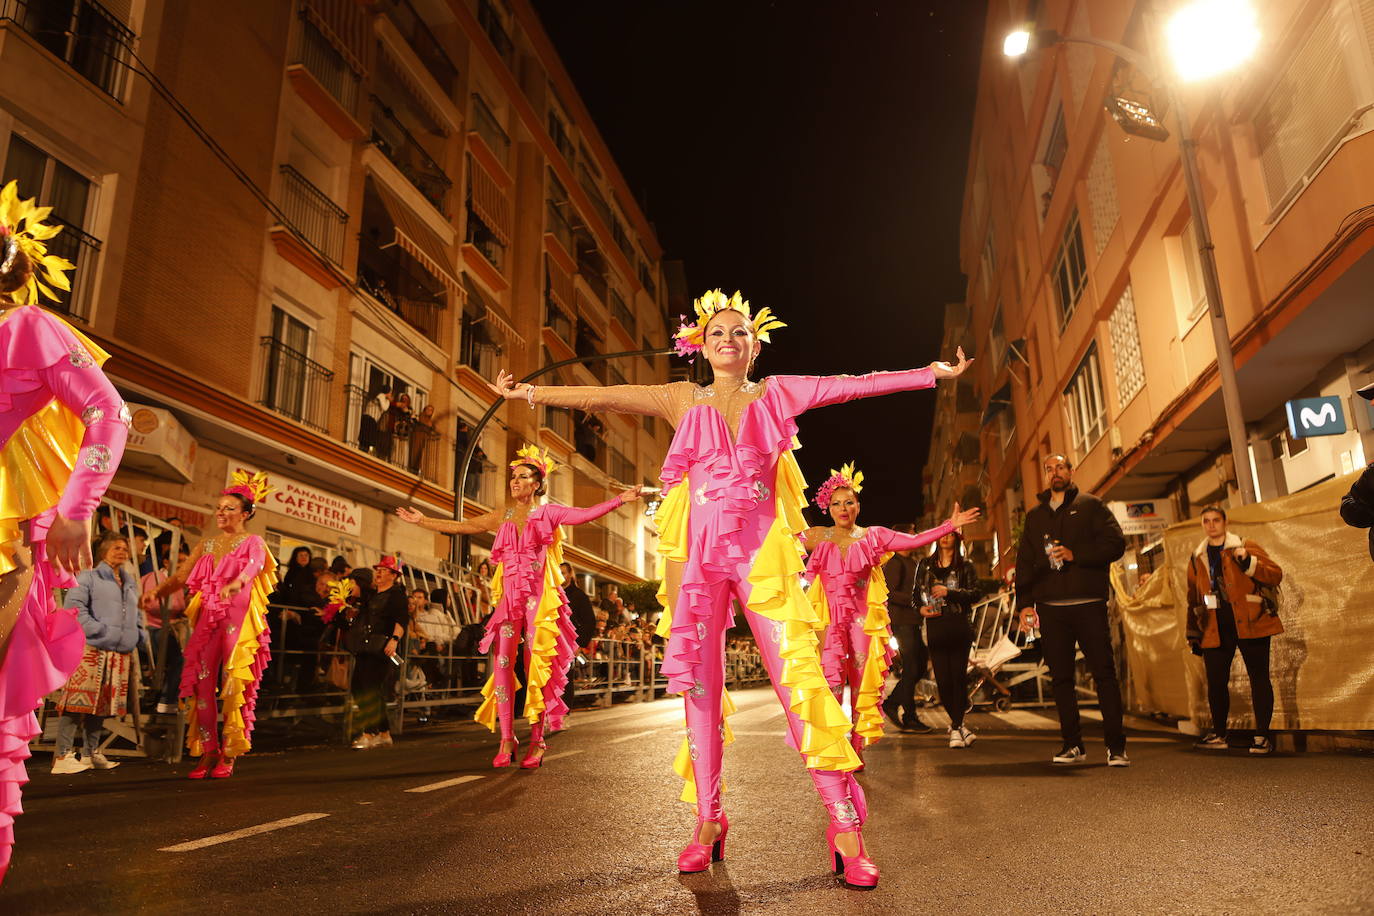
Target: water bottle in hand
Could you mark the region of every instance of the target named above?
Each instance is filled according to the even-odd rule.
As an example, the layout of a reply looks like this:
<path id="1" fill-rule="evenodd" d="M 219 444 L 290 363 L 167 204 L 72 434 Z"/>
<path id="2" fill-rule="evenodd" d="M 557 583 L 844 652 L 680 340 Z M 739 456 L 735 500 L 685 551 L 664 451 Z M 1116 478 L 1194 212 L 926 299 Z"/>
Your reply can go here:
<path id="1" fill-rule="evenodd" d="M 1057 558 L 1052 555 L 1053 548 L 1056 546 L 1056 542 L 1052 541 L 1049 535 L 1043 535 L 1044 550 L 1049 560 L 1050 565 L 1053 570 L 1062 570 L 1064 564 L 1062 560 Z"/>

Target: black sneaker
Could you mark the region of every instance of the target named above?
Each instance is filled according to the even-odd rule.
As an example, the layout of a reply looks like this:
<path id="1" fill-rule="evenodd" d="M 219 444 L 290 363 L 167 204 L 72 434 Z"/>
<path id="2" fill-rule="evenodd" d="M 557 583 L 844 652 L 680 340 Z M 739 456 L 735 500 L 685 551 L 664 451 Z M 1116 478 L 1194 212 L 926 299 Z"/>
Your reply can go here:
<path id="1" fill-rule="evenodd" d="M 903 718 L 902 723 L 904 730 L 920 734 L 928 734 L 934 731 L 933 727 L 926 723 L 916 715 L 913 714 Z"/>
<path id="2" fill-rule="evenodd" d="M 1249 749 L 1249 753 L 1253 755 L 1269 755 L 1273 753 L 1273 745 L 1269 738 L 1257 735 L 1253 739 L 1252 745 Z"/>
<path id="3" fill-rule="evenodd" d="M 1087 760 L 1086 749 L 1081 745 L 1065 745 L 1058 754 L 1051 759 L 1054 764 L 1071 764 L 1083 762 Z"/>
<path id="4" fill-rule="evenodd" d="M 1225 737 L 1221 736 L 1214 732 L 1208 732 L 1194 744 L 1194 748 L 1206 750 L 1219 750 L 1223 751 L 1228 749 L 1228 743 Z"/>
<path id="5" fill-rule="evenodd" d="M 1118 751 L 1107 750 L 1107 765 L 1110 767 L 1129 767 L 1131 763 L 1124 750 Z"/>
<path id="6" fill-rule="evenodd" d="M 901 718 L 901 708 L 884 701 L 880 707 L 883 714 L 893 725 L 899 729 L 904 729 L 904 724 Z"/>

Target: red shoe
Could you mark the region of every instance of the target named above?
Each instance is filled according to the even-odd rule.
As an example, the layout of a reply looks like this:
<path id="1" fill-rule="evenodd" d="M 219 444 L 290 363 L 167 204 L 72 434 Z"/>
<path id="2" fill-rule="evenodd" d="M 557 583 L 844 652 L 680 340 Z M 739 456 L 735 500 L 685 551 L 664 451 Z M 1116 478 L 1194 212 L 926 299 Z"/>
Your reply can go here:
<path id="1" fill-rule="evenodd" d="M 841 875 L 843 883 L 850 888 L 868 890 L 876 889 L 879 879 L 879 869 L 867 856 L 859 824 L 837 825 L 832 822 L 827 830 L 827 840 L 835 874 Z M 859 848 L 858 854 L 846 860 L 835 844 L 836 837 L 844 833 L 853 833 L 857 839 Z"/>
<path id="2" fill-rule="evenodd" d="M 232 776 L 234 767 L 235 758 L 225 757 L 221 757 L 219 763 L 210 772 L 210 777 L 217 779 L 227 778 Z"/>
<path id="3" fill-rule="evenodd" d="M 515 752 L 518 747 L 518 742 L 512 739 L 511 743 L 512 747 L 510 751 L 501 751 L 493 758 L 492 765 L 495 768 L 502 768 L 510 766 L 513 760 Z"/>
<path id="4" fill-rule="evenodd" d="M 546 748 L 546 744 L 542 740 L 536 744 L 532 745 L 529 752 L 520 764 L 520 768 L 531 770 L 539 768 L 542 762 L 543 756 L 543 752 Z"/>
<path id="5" fill-rule="evenodd" d="M 187 774 L 189 779 L 205 779 L 210 773 L 212 766 L 216 764 L 219 758 L 219 754 L 212 752 L 205 752 L 199 759 L 198 765 L 191 771 Z"/>
<path id="6" fill-rule="evenodd" d="M 705 819 L 698 816 L 697 827 L 693 840 L 678 856 L 678 866 L 680 874 L 692 874 L 706 871 L 713 862 L 723 861 L 725 841 L 728 831 L 728 819 L 723 812 L 718 819 Z M 710 845 L 697 842 L 703 824 L 708 821 L 718 823 L 721 829 L 719 834 Z"/>

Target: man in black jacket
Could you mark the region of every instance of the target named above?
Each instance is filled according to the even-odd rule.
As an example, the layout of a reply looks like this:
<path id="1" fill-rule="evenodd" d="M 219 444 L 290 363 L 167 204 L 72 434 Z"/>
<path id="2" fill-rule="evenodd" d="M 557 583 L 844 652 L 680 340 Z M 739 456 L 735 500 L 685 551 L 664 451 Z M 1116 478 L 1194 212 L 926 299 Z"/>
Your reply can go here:
<path id="1" fill-rule="evenodd" d="M 570 564 L 564 562 L 559 566 L 563 576 L 563 588 L 566 595 L 571 614 L 571 620 L 576 632 L 576 640 L 579 648 L 586 648 L 596 634 L 596 615 L 588 595 L 580 587 Z"/>
<path id="2" fill-rule="evenodd" d="M 1039 625 L 1043 657 L 1049 667 L 1064 745 L 1053 763 L 1075 763 L 1086 759 L 1075 687 L 1075 645 L 1080 646 L 1096 686 L 1110 766 L 1130 766 L 1126 755 L 1121 692 L 1116 675 L 1107 616 L 1110 565 L 1125 553 L 1125 539 L 1113 514 L 1099 499 L 1072 486 L 1073 465 L 1064 455 L 1050 455 L 1043 466 L 1049 488 L 1039 494 L 1039 504 L 1027 514 L 1016 560 L 1016 597 L 1023 632 Z"/>
<path id="3" fill-rule="evenodd" d="M 923 733 L 931 733 L 932 727 L 920 719 L 915 706 L 915 686 L 927 667 L 929 654 L 921 637 L 918 617 L 913 598 L 914 579 L 917 562 L 913 551 L 899 551 L 893 555 L 882 568 L 888 591 L 887 608 L 894 637 L 897 641 L 902 665 L 901 674 L 889 697 L 882 704 L 883 713 L 902 730 Z M 916 532 L 913 523 L 896 526 L 897 531 L 910 534 Z"/>

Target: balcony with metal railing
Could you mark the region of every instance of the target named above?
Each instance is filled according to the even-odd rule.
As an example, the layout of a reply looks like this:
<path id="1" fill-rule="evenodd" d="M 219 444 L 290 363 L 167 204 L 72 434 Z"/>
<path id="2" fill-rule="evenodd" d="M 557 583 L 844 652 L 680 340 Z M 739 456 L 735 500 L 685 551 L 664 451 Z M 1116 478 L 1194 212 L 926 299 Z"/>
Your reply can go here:
<path id="1" fill-rule="evenodd" d="M 563 212 L 563 207 L 550 200 L 546 204 L 546 231 L 554 236 L 570 255 L 575 252 L 573 231 L 569 222 Z"/>
<path id="2" fill-rule="evenodd" d="M 347 404 L 345 441 L 351 446 L 390 464 L 446 489 L 452 486 L 451 466 L 454 449 L 453 438 L 432 425 L 422 422 L 410 411 L 401 411 L 386 404 L 384 397 L 379 395 L 369 399 L 362 388 L 348 384 L 344 389 Z M 480 490 L 481 474 L 474 463 L 469 472 L 469 486 Z"/>
<path id="3" fill-rule="evenodd" d="M 447 197 L 453 183 L 442 167 L 427 151 L 388 107 L 377 96 L 372 96 L 372 143 L 410 182 L 443 216 L 448 217 Z"/>
<path id="4" fill-rule="evenodd" d="M 545 326 L 551 329 L 553 333 L 571 347 L 574 345 L 574 322 L 553 299 L 546 295 L 545 304 Z"/>
<path id="5" fill-rule="evenodd" d="M 573 423 L 571 413 L 568 409 L 554 407 L 545 405 L 541 425 L 570 444 L 573 440 Z"/>
<path id="6" fill-rule="evenodd" d="M 46 306 L 81 320 L 90 320 L 95 292 L 95 281 L 100 254 L 103 246 L 102 241 L 54 216 L 50 216 L 49 221 L 62 226 L 62 231 L 47 242 L 49 254 L 64 258 L 72 263 L 76 268 L 68 274 L 73 288 L 67 291 L 52 289 L 58 298 L 56 302 L 44 300 Z"/>
<path id="7" fill-rule="evenodd" d="M 500 14 L 489 0 L 479 0 L 478 7 L 478 23 L 487 35 L 501 58 L 508 66 L 512 65 L 514 57 L 514 44 L 503 23 Z"/>
<path id="8" fill-rule="evenodd" d="M 462 318 L 461 337 L 459 348 L 459 363 L 468 366 L 480 377 L 484 379 L 494 378 L 498 369 L 499 359 L 503 352 L 501 343 L 492 332 L 490 323 L 471 312 L 465 311 Z"/>
<path id="9" fill-rule="evenodd" d="M 636 323 L 634 315 L 629 309 L 621 295 L 615 289 L 609 289 L 610 308 L 611 314 L 632 337 L 636 334 Z"/>
<path id="10" fill-rule="evenodd" d="M 363 235 L 359 240 L 358 281 L 361 288 L 384 306 L 402 318 L 429 340 L 439 343 L 440 314 L 446 306 L 445 294 L 440 288 L 438 282 L 396 245 L 383 250 L 371 236 Z"/>
<path id="11" fill-rule="evenodd" d="M 493 154 L 503 165 L 508 163 L 510 141 L 509 137 L 488 105 L 479 93 L 472 93 L 472 129 L 482 140 Z"/>
<path id="12" fill-rule="evenodd" d="M 385 13 L 447 97 L 451 98 L 458 84 L 459 71 L 409 0 L 393 0 Z"/>
<path id="13" fill-rule="evenodd" d="M 302 10 L 300 31 L 293 62 L 302 65 L 329 95 L 351 116 L 356 117 L 360 91 L 361 78 L 342 55 Z"/>
<path id="14" fill-rule="evenodd" d="M 280 206 L 292 228 L 308 239 L 315 248 L 335 264 L 341 264 L 348 219 L 348 215 L 326 195 L 289 164 L 283 164 L 280 168 L 282 178 Z"/>
<path id="15" fill-rule="evenodd" d="M 261 337 L 262 359 L 262 375 L 258 403 L 316 430 L 326 433 L 333 372 L 274 337 Z"/>
<path id="16" fill-rule="evenodd" d="M 69 65 L 80 75 L 116 101 L 123 101 L 128 82 L 130 49 L 136 34 L 119 18 L 96 0 L 0 0 L 0 21 L 13 22 L 42 46 Z"/>
<path id="17" fill-rule="evenodd" d="M 606 470 L 611 477 L 623 483 L 633 483 L 638 477 L 634 463 L 626 456 L 616 448 L 608 446 L 606 450 L 607 455 Z"/>

